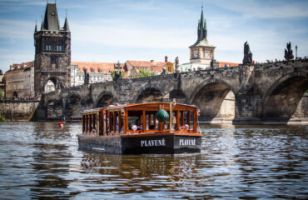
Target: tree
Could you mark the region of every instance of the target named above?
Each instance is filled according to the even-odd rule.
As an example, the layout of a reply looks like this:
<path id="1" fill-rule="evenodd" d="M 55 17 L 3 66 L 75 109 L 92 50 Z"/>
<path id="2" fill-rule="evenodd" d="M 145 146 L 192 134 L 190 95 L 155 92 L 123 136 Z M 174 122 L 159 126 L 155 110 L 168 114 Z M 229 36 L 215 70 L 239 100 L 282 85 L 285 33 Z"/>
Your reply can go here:
<path id="1" fill-rule="evenodd" d="M 145 69 L 140 69 L 139 72 L 139 77 L 148 77 L 156 75 L 155 74 L 155 73 L 149 70 Z"/>
<path id="2" fill-rule="evenodd" d="M 0 98 L 3 98 L 4 97 L 4 93 L 3 89 L 0 89 Z"/>

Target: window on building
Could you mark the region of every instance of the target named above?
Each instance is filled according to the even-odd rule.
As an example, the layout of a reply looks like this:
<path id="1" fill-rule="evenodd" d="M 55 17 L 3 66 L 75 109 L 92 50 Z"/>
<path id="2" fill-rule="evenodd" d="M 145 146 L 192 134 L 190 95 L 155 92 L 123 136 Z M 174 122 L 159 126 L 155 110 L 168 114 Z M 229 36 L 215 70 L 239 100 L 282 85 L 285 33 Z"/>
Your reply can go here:
<path id="1" fill-rule="evenodd" d="M 59 58 L 55 56 L 51 56 L 50 61 L 50 63 L 53 68 L 57 67 L 58 59 Z"/>
<path id="2" fill-rule="evenodd" d="M 52 45 L 47 44 L 46 46 L 45 44 L 45 50 L 48 51 L 52 51 Z"/>
<path id="3" fill-rule="evenodd" d="M 58 52 L 62 52 L 63 50 L 63 46 L 61 45 L 57 45 L 56 48 L 57 53 Z"/>

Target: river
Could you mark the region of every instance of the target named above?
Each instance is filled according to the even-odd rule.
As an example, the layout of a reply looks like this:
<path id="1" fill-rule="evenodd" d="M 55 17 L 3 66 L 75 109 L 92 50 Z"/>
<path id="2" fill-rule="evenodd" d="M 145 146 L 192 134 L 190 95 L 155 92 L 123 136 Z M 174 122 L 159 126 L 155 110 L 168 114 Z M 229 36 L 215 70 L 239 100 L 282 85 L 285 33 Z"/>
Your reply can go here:
<path id="1" fill-rule="evenodd" d="M 66 124 L 63 130 L 59 129 L 55 123 L 35 123 L 27 122 L 9 123 L 0 123 L 0 199 L 205 199 L 274 199 L 308 199 L 308 126 L 202 126 L 203 135 L 202 150 L 201 154 L 171 156 L 167 155 L 141 155 L 137 156 L 129 155 L 108 155 L 78 151 L 77 134 L 81 134 L 81 127 L 79 123 Z"/>

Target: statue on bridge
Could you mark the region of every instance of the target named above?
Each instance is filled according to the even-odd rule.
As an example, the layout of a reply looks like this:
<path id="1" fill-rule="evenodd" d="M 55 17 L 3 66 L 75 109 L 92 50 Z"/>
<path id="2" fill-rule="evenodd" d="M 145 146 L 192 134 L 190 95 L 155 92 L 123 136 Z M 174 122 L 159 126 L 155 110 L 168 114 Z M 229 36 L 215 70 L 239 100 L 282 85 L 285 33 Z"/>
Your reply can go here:
<path id="1" fill-rule="evenodd" d="M 175 59 L 175 71 L 178 72 L 179 72 L 179 60 L 178 55 Z"/>
<path id="2" fill-rule="evenodd" d="M 87 85 L 89 84 L 89 72 L 88 74 L 86 69 L 84 69 L 84 84 Z"/>
<path id="3" fill-rule="evenodd" d="M 120 62 L 118 60 L 118 63 L 114 65 L 114 72 L 113 81 L 116 81 L 122 78 L 122 75 L 121 68 L 122 70 Z"/>
<path id="4" fill-rule="evenodd" d="M 244 44 L 244 53 L 243 64 L 245 65 L 249 65 L 253 64 L 252 55 L 252 53 L 249 46 L 248 42 L 246 41 Z"/>
<path id="5" fill-rule="evenodd" d="M 287 61 L 289 61 L 293 59 L 294 59 L 293 51 L 292 50 L 291 46 L 291 42 L 288 42 L 286 47 L 287 47 L 285 50 L 285 55 L 284 56 Z"/>

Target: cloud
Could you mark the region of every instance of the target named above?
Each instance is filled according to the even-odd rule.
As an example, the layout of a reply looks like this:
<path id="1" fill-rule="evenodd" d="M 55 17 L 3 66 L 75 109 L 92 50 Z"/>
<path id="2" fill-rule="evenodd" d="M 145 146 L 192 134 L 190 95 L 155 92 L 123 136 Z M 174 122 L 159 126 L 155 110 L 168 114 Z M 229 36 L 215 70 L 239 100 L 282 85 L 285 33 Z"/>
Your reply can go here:
<path id="1" fill-rule="evenodd" d="M 214 3 L 218 6 L 222 7 L 227 10 L 233 11 L 240 14 L 245 17 L 254 18 L 260 18 L 264 19 L 275 18 L 291 18 L 308 17 L 308 8 L 307 10 L 308 5 L 307 1 L 279 1 L 267 0 L 269 1 L 251 0 L 247 1 L 239 0 L 225 1 L 227 0 L 217 0 L 211 2 Z"/>
<path id="2" fill-rule="evenodd" d="M 8 70 L 10 65 L 14 63 L 20 63 L 29 61 L 33 60 L 34 57 L 33 52 L 29 51 L 25 51 L 15 50 L 13 53 L 12 50 L 8 49 L 1 48 L 0 51 L 0 69 L 2 69 L 4 71 Z"/>
<path id="3" fill-rule="evenodd" d="M 5 19 L 0 19 L 0 38 L 19 39 L 27 39 L 32 38 L 32 36 L 34 29 L 35 23 L 30 21 L 21 20 Z"/>
<path id="4" fill-rule="evenodd" d="M 161 28 L 153 26 L 148 26 L 144 24 L 127 23 L 129 22 L 123 23 L 116 20 L 102 20 L 89 23 L 77 23 L 73 22 L 71 27 L 73 35 L 73 40 L 78 43 L 81 43 L 85 45 L 93 45 L 115 46 L 119 48 L 123 47 L 140 48 L 163 48 L 176 49 L 186 47 L 192 42 L 191 30 L 187 30 L 172 28 Z"/>
<path id="5" fill-rule="evenodd" d="M 103 61 L 124 61 L 128 59 L 162 60 L 164 55 L 168 55 L 171 61 L 175 56 L 179 56 L 181 62 L 189 61 L 189 46 L 195 42 L 197 21 L 200 15 L 200 0 L 176 0 L 172 1 L 154 0 L 93 0 L 89 3 L 84 0 L 68 1 L 62 0 L 57 3 L 59 14 L 63 13 L 64 9 L 69 8 L 69 22 L 72 33 L 72 60 Z M 307 1 L 289 1 L 283 0 L 279 1 L 235 0 L 231 1 L 223 0 L 208 0 L 205 5 L 205 13 L 207 20 L 209 42 L 217 47 L 215 55 L 217 60 L 241 62 L 243 54 L 243 43 L 248 40 L 255 60 L 262 61 L 269 59 L 282 58 L 286 42 L 290 41 L 299 46 L 299 55 L 303 57 L 308 50 L 308 31 L 306 24 L 308 14 Z M 8 50 L 1 55 L 0 63 L 1 67 L 14 63 L 31 60 L 34 56 L 33 43 L 34 19 L 44 13 L 46 2 L 39 0 L 17 0 L 7 1 L 0 0 L 0 10 L 0 48 Z M 6 13 L 1 15 L 1 11 Z"/>

